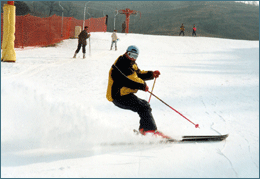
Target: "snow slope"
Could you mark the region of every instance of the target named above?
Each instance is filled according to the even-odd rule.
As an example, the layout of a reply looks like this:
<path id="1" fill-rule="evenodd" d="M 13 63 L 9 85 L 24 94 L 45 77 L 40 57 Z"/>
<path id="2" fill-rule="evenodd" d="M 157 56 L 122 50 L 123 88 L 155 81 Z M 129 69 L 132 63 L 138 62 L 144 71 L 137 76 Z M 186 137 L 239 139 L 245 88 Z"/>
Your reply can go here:
<path id="1" fill-rule="evenodd" d="M 89 177 L 139 177 L 202 178 L 259 177 L 259 41 L 251 41 L 196 37 L 153 36 L 149 35 L 133 34 L 126 35 L 119 32 L 118 51 L 110 51 L 111 33 L 91 33 L 91 56 L 87 45 L 87 58 L 83 60 L 81 51 L 76 59 L 72 58 L 77 45 L 77 39 L 65 40 L 56 47 L 16 49 L 17 61 L 13 63 L 1 63 L 1 177 L 60 177 L 64 178 Z M 123 54 L 129 45 L 135 45 L 139 47 L 140 53 L 137 63 L 141 70 L 158 70 L 162 73 L 155 83 L 154 94 L 170 105 L 196 124 L 200 124 L 200 130 L 155 98 L 151 98 L 151 105 L 158 129 L 171 136 L 177 138 L 183 135 L 213 135 L 230 133 L 228 139 L 222 142 L 200 143 L 148 144 L 156 139 L 134 135 L 132 130 L 139 128 L 139 118 L 137 114 L 130 111 L 119 109 L 106 100 L 106 94 L 109 69 L 119 55 Z M 136 95 L 144 99 L 149 99 L 149 94 L 140 90 Z M 148 86 L 152 89 L 153 81 L 147 81 Z"/>

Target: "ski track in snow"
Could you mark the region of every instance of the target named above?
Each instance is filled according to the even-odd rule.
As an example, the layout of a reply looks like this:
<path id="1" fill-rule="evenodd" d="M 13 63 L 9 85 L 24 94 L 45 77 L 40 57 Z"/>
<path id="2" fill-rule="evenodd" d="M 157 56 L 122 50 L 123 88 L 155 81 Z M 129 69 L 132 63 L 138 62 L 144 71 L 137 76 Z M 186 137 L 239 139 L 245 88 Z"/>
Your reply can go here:
<path id="1" fill-rule="evenodd" d="M 236 178 L 240 177 L 239 176 L 235 169 L 234 168 L 232 163 L 230 159 L 219 149 L 217 150 L 218 154 L 219 154 L 225 158 L 227 159 L 231 166 L 231 167 L 235 174 Z"/>
<path id="2" fill-rule="evenodd" d="M 72 58 L 77 45 L 77 39 L 65 40 L 56 47 L 16 49 L 17 62 L 13 63 L 1 63 L 1 100 L 2 104 L 1 119 L 1 177 L 28 177 L 32 178 L 47 177 L 75 178 L 79 177 L 90 178 L 97 177 L 130 178 L 228 178 L 259 177 L 259 64 L 259 41 L 247 41 L 211 38 L 197 37 L 181 37 L 155 36 L 136 34 L 119 34 L 118 51 L 110 51 L 111 33 L 91 33 L 91 55 L 89 55 L 89 45 L 86 49 L 86 59 L 82 59 L 81 50 L 76 59 Z M 178 139 L 183 135 L 203 135 L 230 134 L 226 141 L 219 142 L 158 144 L 155 139 L 136 135 L 131 131 L 138 128 L 139 122 L 138 115 L 133 112 L 119 109 L 105 99 L 109 69 L 119 55 L 123 54 L 128 45 L 136 44 L 139 48 L 138 67 L 143 70 L 158 70 L 162 73 L 155 84 L 154 93 L 164 101 L 195 123 L 201 125 L 199 130 L 182 117 L 153 97 L 150 102 L 158 129 L 166 134 Z M 149 94 L 139 91 L 136 96 L 148 100 Z M 153 80 L 147 81 L 148 87 L 152 88 Z"/>

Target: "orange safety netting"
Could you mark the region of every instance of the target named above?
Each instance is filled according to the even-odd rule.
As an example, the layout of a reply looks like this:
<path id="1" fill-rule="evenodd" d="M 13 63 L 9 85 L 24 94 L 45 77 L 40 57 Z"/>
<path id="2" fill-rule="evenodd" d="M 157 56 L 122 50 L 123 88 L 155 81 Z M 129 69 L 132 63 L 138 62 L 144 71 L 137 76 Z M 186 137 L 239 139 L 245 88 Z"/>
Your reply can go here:
<path id="1" fill-rule="evenodd" d="M 83 26 L 83 20 L 78 20 L 73 17 L 63 17 L 63 22 L 61 16 L 54 15 L 50 17 L 44 18 L 36 17 L 28 14 L 24 16 L 16 16 L 15 33 L 15 48 L 30 46 L 45 46 L 57 43 L 65 39 L 72 38 L 75 36 L 75 26 Z M 85 26 L 88 26 L 88 32 L 106 32 L 107 28 L 105 23 L 106 17 L 100 18 L 92 18 L 85 20 Z M 3 27 L 3 14 L 1 14 L 1 41 L 2 43 Z"/>

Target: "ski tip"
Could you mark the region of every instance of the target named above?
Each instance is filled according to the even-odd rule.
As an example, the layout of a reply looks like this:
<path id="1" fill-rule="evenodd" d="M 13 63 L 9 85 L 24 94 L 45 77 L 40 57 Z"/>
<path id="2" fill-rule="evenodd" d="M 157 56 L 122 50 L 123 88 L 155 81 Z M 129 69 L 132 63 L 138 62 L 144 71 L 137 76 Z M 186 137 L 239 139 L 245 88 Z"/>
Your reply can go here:
<path id="1" fill-rule="evenodd" d="M 223 135 L 212 135 L 196 136 L 182 136 L 182 140 L 183 142 L 186 141 L 204 142 L 208 141 L 207 142 L 213 141 L 211 142 L 216 141 L 222 141 L 226 139 L 229 135 L 230 134 L 227 134 Z"/>

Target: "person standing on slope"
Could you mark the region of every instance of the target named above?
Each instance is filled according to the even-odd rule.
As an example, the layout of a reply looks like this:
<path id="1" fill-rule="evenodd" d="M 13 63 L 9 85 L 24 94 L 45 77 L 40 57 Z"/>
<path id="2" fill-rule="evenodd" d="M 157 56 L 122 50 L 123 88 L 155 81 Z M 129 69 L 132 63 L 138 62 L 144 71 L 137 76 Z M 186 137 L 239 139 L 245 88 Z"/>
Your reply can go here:
<path id="1" fill-rule="evenodd" d="M 113 102 L 114 105 L 120 108 L 128 110 L 132 110 L 133 112 L 137 112 L 140 118 L 140 123 L 139 130 L 141 134 L 145 135 L 148 133 L 152 133 L 152 134 L 161 136 L 167 138 L 162 133 L 157 131 L 157 127 L 151 112 L 152 110 L 149 103 L 146 101 L 137 97 L 134 93 L 135 93 L 139 90 L 148 91 L 148 87 L 144 81 L 149 80 L 159 77 L 160 73 L 159 71 L 141 71 L 136 64 L 136 60 L 139 54 L 139 49 L 135 46 L 129 46 L 126 51 L 123 55 L 119 56 L 112 66 L 109 72 L 109 78 L 106 97 L 109 101 Z"/>
<path id="2" fill-rule="evenodd" d="M 77 53 L 80 51 L 82 45 L 83 58 L 85 58 L 86 49 L 85 48 L 87 44 L 87 43 L 86 39 L 90 37 L 90 34 L 86 31 L 88 30 L 88 26 L 85 26 L 84 30 L 82 31 L 81 32 L 78 37 L 78 46 L 73 57 L 74 58 L 76 58 Z"/>
<path id="3" fill-rule="evenodd" d="M 196 36 L 196 28 L 194 23 L 193 29 L 192 36 Z"/>
<path id="4" fill-rule="evenodd" d="M 116 32 L 118 31 L 116 30 L 115 29 L 111 36 L 112 37 L 112 41 L 110 50 L 112 50 L 113 44 L 115 44 L 115 50 L 117 50 L 117 42 L 118 38 Z"/>
<path id="5" fill-rule="evenodd" d="M 122 33 L 125 33 L 126 27 L 126 25 L 125 20 L 122 25 Z"/>
<path id="6" fill-rule="evenodd" d="M 179 33 L 179 37 L 182 33 L 184 37 L 184 34 L 185 28 L 183 24 L 182 24 L 180 28 L 181 32 Z"/>

